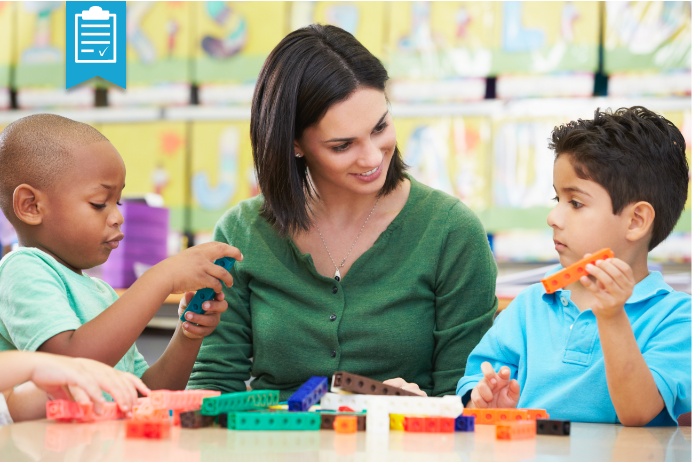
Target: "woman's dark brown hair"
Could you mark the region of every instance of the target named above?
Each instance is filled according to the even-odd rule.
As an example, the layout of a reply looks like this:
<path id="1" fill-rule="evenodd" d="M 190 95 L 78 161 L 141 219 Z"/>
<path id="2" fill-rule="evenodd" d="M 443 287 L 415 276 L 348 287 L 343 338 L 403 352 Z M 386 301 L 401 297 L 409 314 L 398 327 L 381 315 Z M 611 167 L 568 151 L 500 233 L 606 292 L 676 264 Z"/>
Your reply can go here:
<path id="1" fill-rule="evenodd" d="M 300 139 L 305 129 L 319 122 L 333 104 L 345 100 L 358 88 L 373 88 L 384 92 L 388 74 L 381 62 L 374 56 L 351 34 L 335 26 L 314 24 L 290 33 L 273 49 L 264 64 L 259 76 L 252 101 L 250 131 L 254 162 L 259 185 L 265 199 L 260 213 L 281 235 L 310 228 L 311 220 L 308 200 L 313 197 L 314 191 L 309 181 L 304 157 L 295 158 L 294 140 Z M 394 190 L 404 177 L 405 165 L 396 147 L 380 196 L 385 195 Z"/>

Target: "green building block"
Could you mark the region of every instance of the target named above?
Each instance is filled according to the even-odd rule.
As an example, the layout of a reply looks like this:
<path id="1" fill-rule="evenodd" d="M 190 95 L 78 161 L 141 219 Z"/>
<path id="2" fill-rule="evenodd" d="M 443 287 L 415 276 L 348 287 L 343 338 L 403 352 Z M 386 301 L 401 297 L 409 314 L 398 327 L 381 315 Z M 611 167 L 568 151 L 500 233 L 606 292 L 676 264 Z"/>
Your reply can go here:
<path id="1" fill-rule="evenodd" d="M 279 390 L 256 390 L 253 391 L 223 394 L 216 397 L 204 398 L 201 409 L 202 415 L 216 415 L 238 411 L 258 409 L 263 409 L 278 404 L 279 400 Z"/>
<path id="2" fill-rule="evenodd" d="M 241 412 L 229 413 L 227 419 L 227 426 L 229 430 L 273 431 L 316 431 L 320 429 L 321 423 L 321 418 L 320 414 L 312 412 L 287 412 L 260 411 L 256 412 Z"/>

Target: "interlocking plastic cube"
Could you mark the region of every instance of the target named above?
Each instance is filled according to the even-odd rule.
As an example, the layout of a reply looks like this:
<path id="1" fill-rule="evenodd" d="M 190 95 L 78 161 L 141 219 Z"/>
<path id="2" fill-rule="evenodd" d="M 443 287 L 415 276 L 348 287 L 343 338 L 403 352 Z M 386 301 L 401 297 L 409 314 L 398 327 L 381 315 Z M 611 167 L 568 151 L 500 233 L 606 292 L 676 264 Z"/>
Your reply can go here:
<path id="1" fill-rule="evenodd" d="M 191 428 L 195 429 L 200 428 L 209 427 L 213 425 L 215 420 L 215 416 L 207 416 L 203 415 L 198 411 L 188 411 L 186 412 L 182 412 L 179 414 L 180 424 L 182 428 Z"/>
<path id="2" fill-rule="evenodd" d="M 426 431 L 426 426 L 425 417 L 419 416 L 405 416 L 403 423 L 404 430 L 407 432 L 421 433 Z"/>
<path id="3" fill-rule="evenodd" d="M 170 429 L 171 425 L 169 421 L 164 421 L 152 422 L 146 421 L 128 420 L 126 423 L 126 437 L 131 438 L 166 439 L 170 437 Z"/>
<path id="4" fill-rule="evenodd" d="M 312 377 L 307 381 L 288 399 L 288 407 L 289 411 L 296 411 L 305 412 L 309 410 L 311 406 L 319 401 L 328 391 L 328 381 L 327 377 Z"/>
<path id="5" fill-rule="evenodd" d="M 162 409 L 183 410 L 187 411 L 200 409 L 204 398 L 211 397 L 220 396 L 222 392 L 211 390 L 187 390 L 179 391 L 157 390 L 151 392 L 148 397 L 153 409 Z"/>
<path id="6" fill-rule="evenodd" d="M 536 421 L 536 430 L 537 434 L 543 435 L 547 435 L 570 436 L 571 422 L 566 420 L 556 420 L 540 419 Z"/>
<path id="7" fill-rule="evenodd" d="M 243 412 L 229 413 L 227 417 L 227 429 L 233 430 L 274 431 L 281 430 L 289 430 L 308 431 L 319 430 L 321 425 L 321 417 L 319 413 L 309 412 L 283 412 L 258 411 L 254 412 Z"/>
<path id="8" fill-rule="evenodd" d="M 550 294 L 580 279 L 579 278 L 588 274 L 585 267 L 588 263 L 595 264 L 597 260 L 614 258 L 614 253 L 608 248 L 606 248 L 594 253 L 588 257 L 584 258 L 569 266 L 541 280 L 545 288 L 546 293 Z"/>
<path id="9" fill-rule="evenodd" d="M 191 311 L 198 314 L 203 314 L 205 310 L 201 307 L 204 302 L 212 299 L 215 293 L 213 289 L 209 288 L 205 288 L 197 291 L 180 318 L 181 321 L 186 321 L 185 316 L 188 311 Z M 224 257 L 215 261 L 214 264 L 223 267 L 226 271 L 230 271 L 236 260 L 229 257 Z"/>
<path id="10" fill-rule="evenodd" d="M 527 412 L 528 418 L 528 420 L 549 419 L 549 415 L 547 411 L 544 409 L 522 409 L 522 410 Z"/>
<path id="11" fill-rule="evenodd" d="M 455 431 L 466 432 L 471 432 L 475 431 L 475 416 L 470 416 L 460 415 L 455 420 Z"/>
<path id="12" fill-rule="evenodd" d="M 496 427 L 496 435 L 497 439 L 520 439 L 535 438 L 536 434 L 536 421 L 532 420 L 527 420 L 525 421 L 519 421 L 497 424 Z"/>
<path id="13" fill-rule="evenodd" d="M 337 416 L 334 421 L 334 430 L 338 433 L 355 433 L 357 430 L 357 420 L 355 416 Z"/>
<path id="14" fill-rule="evenodd" d="M 391 414 L 389 415 L 390 419 L 390 430 L 404 431 L 404 427 L 403 424 L 405 416 L 402 414 Z"/>
<path id="15" fill-rule="evenodd" d="M 203 398 L 201 411 L 203 415 L 216 415 L 238 411 L 258 409 L 263 409 L 272 406 L 277 405 L 279 400 L 279 390 L 256 390 L 253 391 L 223 394 L 219 396 L 207 398 Z"/>
<path id="16" fill-rule="evenodd" d="M 352 416 L 356 418 L 356 427 L 357 431 L 366 431 L 366 413 L 360 413 L 338 414 L 326 411 L 328 412 L 319 412 L 321 419 L 321 425 L 320 430 L 334 430 L 334 422 L 336 418 L 343 415 Z"/>
<path id="17" fill-rule="evenodd" d="M 439 433 L 454 433 L 455 429 L 455 419 L 446 417 L 437 417 L 439 424 Z"/>

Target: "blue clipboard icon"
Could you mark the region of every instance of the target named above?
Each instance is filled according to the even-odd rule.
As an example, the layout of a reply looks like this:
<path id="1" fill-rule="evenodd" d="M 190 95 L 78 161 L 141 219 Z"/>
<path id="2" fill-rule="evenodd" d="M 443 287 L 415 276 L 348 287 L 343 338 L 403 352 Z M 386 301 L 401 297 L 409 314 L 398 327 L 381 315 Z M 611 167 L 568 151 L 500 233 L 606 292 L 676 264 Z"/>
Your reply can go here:
<path id="1" fill-rule="evenodd" d="M 117 57 L 116 45 L 117 41 L 116 15 L 98 6 L 93 6 L 87 11 L 83 11 L 79 14 L 75 14 L 75 63 L 116 63 Z"/>

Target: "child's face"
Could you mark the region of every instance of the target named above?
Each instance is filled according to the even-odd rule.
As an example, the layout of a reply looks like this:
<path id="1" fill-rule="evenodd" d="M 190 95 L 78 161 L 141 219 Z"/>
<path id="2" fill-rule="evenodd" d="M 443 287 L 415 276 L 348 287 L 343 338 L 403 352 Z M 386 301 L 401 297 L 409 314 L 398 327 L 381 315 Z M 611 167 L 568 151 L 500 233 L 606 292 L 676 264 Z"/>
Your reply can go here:
<path id="1" fill-rule="evenodd" d="M 553 185 L 556 192 L 557 204 L 548 216 L 547 222 L 553 229 L 553 238 L 562 266 L 566 267 L 583 258 L 585 253 L 592 253 L 606 247 L 610 248 L 617 256 L 620 249 L 624 249 L 626 242 L 625 237 L 629 221 L 623 214 L 617 215 L 613 214 L 611 199 L 606 189 L 594 181 L 579 178 L 574 170 L 569 154 L 562 154 L 555 160 Z"/>
<path id="2" fill-rule="evenodd" d="M 125 166 L 123 160 L 110 142 L 103 141 L 73 149 L 72 154 L 76 162 L 50 192 L 42 221 L 41 241 L 44 247 L 64 264 L 74 270 L 80 271 L 104 263 L 123 237 L 120 228 L 123 222 L 123 217 L 117 206 L 125 183 Z"/>

